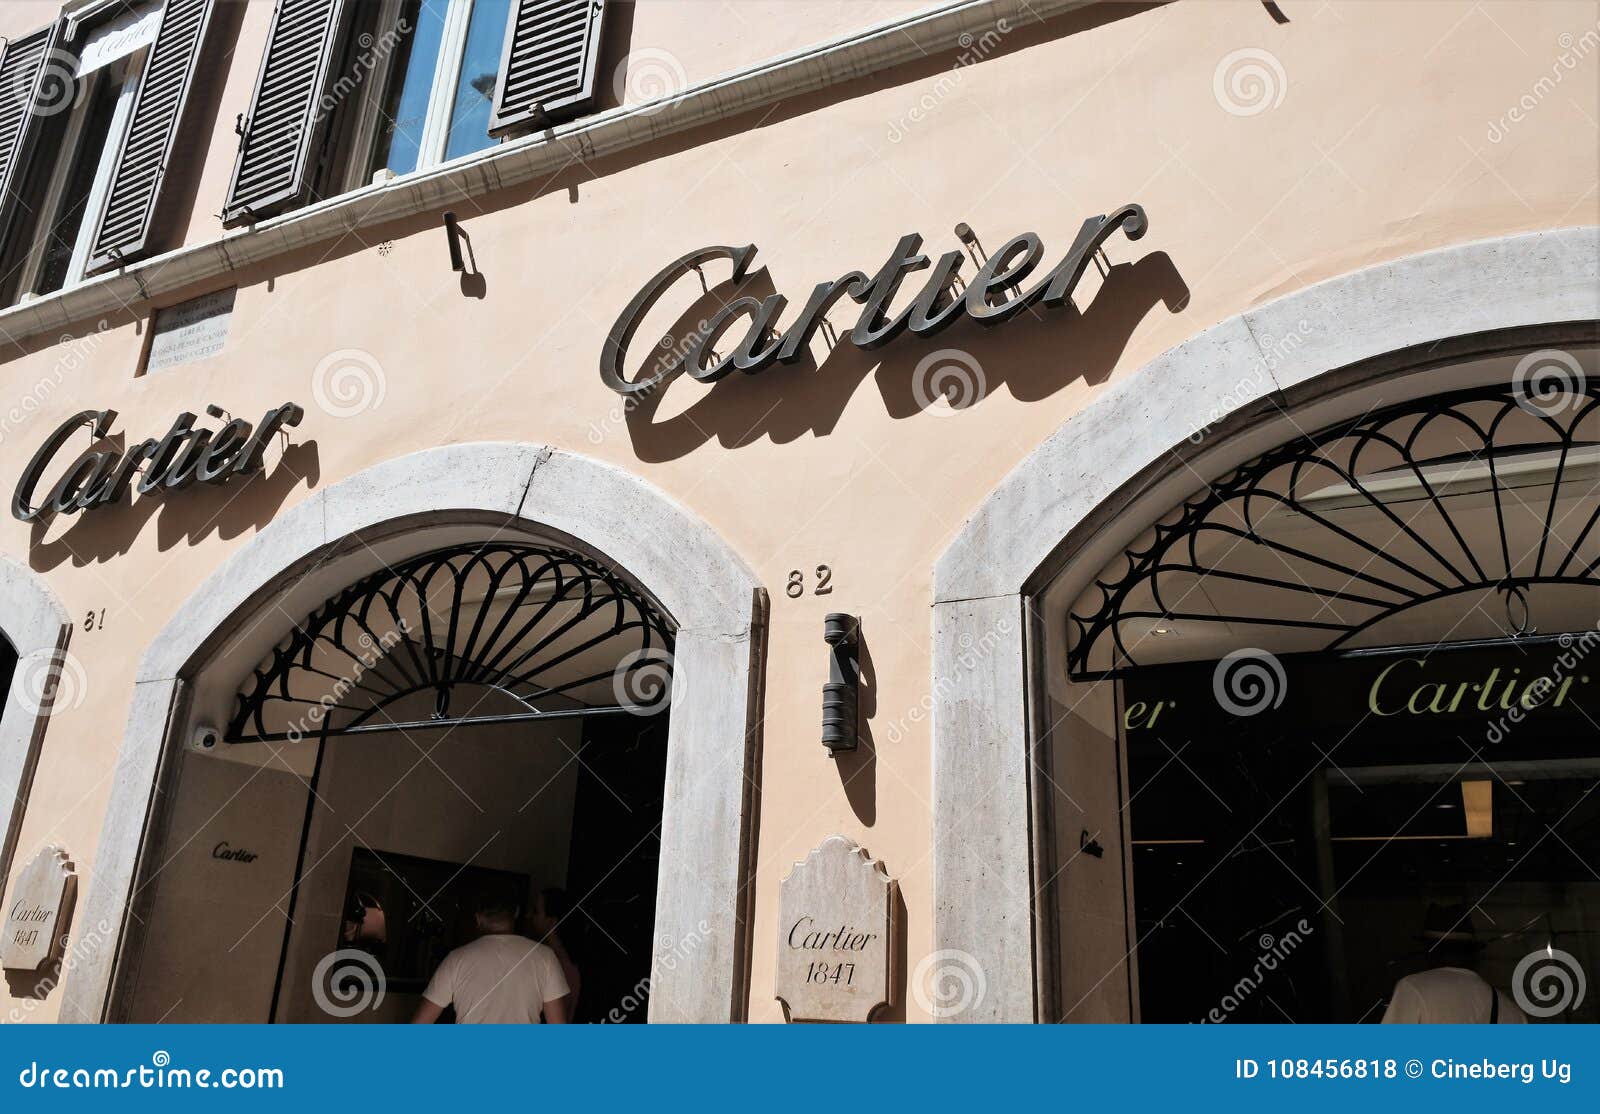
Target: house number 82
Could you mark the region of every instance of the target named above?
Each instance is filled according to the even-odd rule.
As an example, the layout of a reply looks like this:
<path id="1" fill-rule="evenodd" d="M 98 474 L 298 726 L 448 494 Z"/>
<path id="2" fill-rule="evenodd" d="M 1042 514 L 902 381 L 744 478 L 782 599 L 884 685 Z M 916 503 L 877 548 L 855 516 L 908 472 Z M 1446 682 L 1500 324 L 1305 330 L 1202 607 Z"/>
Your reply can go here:
<path id="1" fill-rule="evenodd" d="M 817 566 L 815 571 L 816 583 L 812 591 L 813 596 L 831 594 L 832 590 L 831 582 L 832 570 L 828 565 L 822 564 Z M 792 570 L 789 575 L 786 587 L 786 594 L 791 598 L 798 598 L 806 594 L 805 577 L 801 570 Z"/>

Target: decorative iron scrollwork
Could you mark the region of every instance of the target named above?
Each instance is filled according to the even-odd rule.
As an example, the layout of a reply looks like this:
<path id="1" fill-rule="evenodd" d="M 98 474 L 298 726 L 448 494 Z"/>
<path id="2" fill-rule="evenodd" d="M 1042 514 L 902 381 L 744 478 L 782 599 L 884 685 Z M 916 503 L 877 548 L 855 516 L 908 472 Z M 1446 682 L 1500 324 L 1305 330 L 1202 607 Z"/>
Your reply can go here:
<path id="1" fill-rule="evenodd" d="M 1459 597 L 1463 612 L 1477 605 L 1470 593 L 1504 596 L 1504 616 L 1496 635 L 1518 637 L 1534 632 L 1535 593 L 1557 585 L 1598 585 L 1600 498 L 1600 384 L 1578 378 L 1559 399 L 1530 399 L 1517 383 L 1475 388 L 1409 401 L 1297 437 L 1224 475 L 1164 517 L 1095 580 L 1068 615 L 1068 675 L 1078 679 L 1110 676 L 1153 660 L 1178 660 L 1146 641 L 1175 629 L 1229 631 L 1236 642 L 1263 644 L 1276 637 L 1295 652 L 1338 649 L 1404 612 Z M 1592 626 L 1597 616 L 1572 614 L 1572 620 Z"/>
<path id="2" fill-rule="evenodd" d="M 433 723 L 449 724 L 628 711 L 643 715 L 664 706 L 670 683 L 673 630 L 655 605 L 613 569 L 586 555 L 545 545 L 499 542 L 435 550 L 374 572 L 336 594 L 304 620 L 257 667 L 242 690 L 226 736 L 230 742 L 281 740 L 394 726 L 389 710 L 416 693 Z M 524 711 L 508 717 L 479 711 L 494 691 L 511 697 Z"/>

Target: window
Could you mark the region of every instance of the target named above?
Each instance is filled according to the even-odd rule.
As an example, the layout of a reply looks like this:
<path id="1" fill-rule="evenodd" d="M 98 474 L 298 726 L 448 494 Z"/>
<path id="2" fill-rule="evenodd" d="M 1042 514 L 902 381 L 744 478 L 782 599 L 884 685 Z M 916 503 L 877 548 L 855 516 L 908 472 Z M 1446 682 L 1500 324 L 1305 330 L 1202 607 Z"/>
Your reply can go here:
<path id="1" fill-rule="evenodd" d="M 489 123 L 498 79 L 511 0 L 385 0 L 360 9 L 339 70 L 345 88 L 359 91 L 337 107 L 327 143 L 317 197 L 333 196 L 383 178 L 405 174 L 473 153 L 490 146 Z"/>
<path id="2" fill-rule="evenodd" d="M 222 217 L 228 226 L 249 224 L 380 181 L 445 164 L 489 147 L 500 136 L 554 126 L 591 110 L 597 99 L 597 61 L 607 7 L 603 0 L 277 0 L 249 112 L 241 120 L 241 143 Z"/>
<path id="3" fill-rule="evenodd" d="M 40 295 L 53 292 L 81 280 L 109 185 L 112 167 L 126 130 L 141 54 L 88 76 L 71 115 L 44 194 L 30 249 L 23 267 L 22 293 Z"/>
<path id="4" fill-rule="evenodd" d="M 0 282 L 5 304 L 72 286 L 90 274 L 146 256 L 171 241 L 162 196 L 171 161 L 218 0 L 146 0 L 142 3 L 104 2 L 79 5 L 73 17 L 0 43 L 0 85 L 19 94 L 0 99 Z"/>
<path id="5" fill-rule="evenodd" d="M 58 54 L 75 59 L 75 85 L 63 111 L 35 114 L 44 127 L 37 150 L 45 156 L 34 160 L 16 200 L 18 237 L 8 269 L 12 282 L 12 302 L 26 296 L 52 293 L 83 278 L 131 115 L 142 69 L 159 23 L 160 5 L 152 3 L 137 8 L 86 36 L 81 47 Z"/>

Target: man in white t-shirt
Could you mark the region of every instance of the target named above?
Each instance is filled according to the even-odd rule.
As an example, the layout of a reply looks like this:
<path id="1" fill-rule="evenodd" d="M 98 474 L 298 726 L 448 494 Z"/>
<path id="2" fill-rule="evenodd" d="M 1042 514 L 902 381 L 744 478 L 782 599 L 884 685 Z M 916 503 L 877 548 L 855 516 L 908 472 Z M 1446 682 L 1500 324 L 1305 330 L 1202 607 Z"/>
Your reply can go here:
<path id="1" fill-rule="evenodd" d="M 565 998 L 570 989 L 555 951 L 515 933 L 520 910 L 511 895 L 490 892 L 478 901 L 475 912 L 479 938 L 448 953 L 431 979 L 411 1021 L 429 1025 L 437 1020 L 445 1008 L 454 1005 L 458 1023 L 510 1024 L 569 1022 Z"/>
<path id="2" fill-rule="evenodd" d="M 1382 1023 L 1461 1024 L 1527 1023 L 1526 1016 L 1511 999 L 1474 970 L 1482 946 L 1477 936 L 1470 905 L 1448 907 L 1429 905 L 1420 939 L 1428 945 L 1427 960 L 1438 966 L 1405 976 L 1396 983 Z"/>

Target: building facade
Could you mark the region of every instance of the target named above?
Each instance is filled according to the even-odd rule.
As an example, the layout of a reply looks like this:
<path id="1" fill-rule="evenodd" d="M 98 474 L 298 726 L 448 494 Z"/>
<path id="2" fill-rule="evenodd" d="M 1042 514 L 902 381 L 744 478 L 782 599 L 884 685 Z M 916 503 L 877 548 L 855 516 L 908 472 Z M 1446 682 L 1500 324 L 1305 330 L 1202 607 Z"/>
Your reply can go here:
<path id="1" fill-rule="evenodd" d="M 886 1021 L 1377 1020 L 1396 981 L 1439 941 L 1472 944 L 1481 977 L 1507 991 L 1537 951 L 1600 979 L 1600 750 L 1583 658 L 1600 635 L 1598 6 L 1594 2 L 1097 4 L 1083 0 L 79 0 L 25 0 L 0 9 L 0 180 L 4 185 L 0 470 L 14 486 L 0 582 L 11 681 L 0 726 L 0 867 L 11 954 L 0 1017 L 30 1021 L 403 1019 L 478 888 L 512 883 L 548 914 L 584 975 L 579 1019 L 730 1022 L 869 1017 Z M 1568 998 L 1551 1016 L 1595 1020 L 1595 1002 Z"/>

